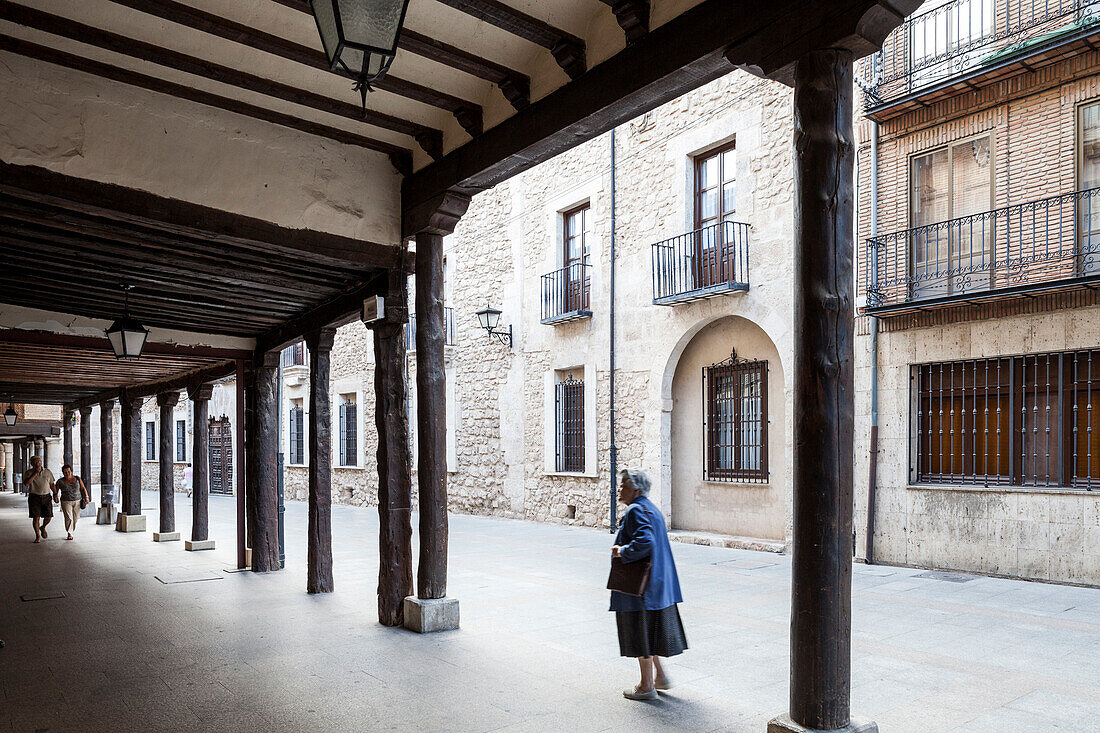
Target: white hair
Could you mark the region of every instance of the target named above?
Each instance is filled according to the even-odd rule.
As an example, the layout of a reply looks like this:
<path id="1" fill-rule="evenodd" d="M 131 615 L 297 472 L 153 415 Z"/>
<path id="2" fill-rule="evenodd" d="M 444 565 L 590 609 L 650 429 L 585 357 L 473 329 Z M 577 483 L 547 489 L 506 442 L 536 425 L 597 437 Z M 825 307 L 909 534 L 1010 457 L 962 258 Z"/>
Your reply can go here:
<path id="1" fill-rule="evenodd" d="M 621 476 L 627 478 L 635 489 L 638 490 L 641 496 L 648 496 L 650 492 L 651 482 L 648 476 L 644 471 L 636 469 L 622 469 Z"/>

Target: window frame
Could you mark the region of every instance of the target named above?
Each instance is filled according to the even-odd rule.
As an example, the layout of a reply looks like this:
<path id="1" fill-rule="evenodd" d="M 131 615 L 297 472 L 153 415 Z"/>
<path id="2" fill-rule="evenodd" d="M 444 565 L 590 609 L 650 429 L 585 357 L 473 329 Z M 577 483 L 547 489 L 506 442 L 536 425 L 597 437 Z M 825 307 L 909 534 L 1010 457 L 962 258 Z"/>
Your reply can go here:
<path id="1" fill-rule="evenodd" d="M 338 408 L 338 441 L 339 451 L 338 466 L 343 467 L 358 467 L 357 414 L 357 402 L 353 393 L 340 395 L 341 402 Z"/>
<path id="2" fill-rule="evenodd" d="M 155 421 L 145 421 L 145 461 L 157 461 L 156 450 L 156 425 Z"/>
<path id="3" fill-rule="evenodd" d="M 913 485 L 960 485 L 999 489 L 1028 490 L 1090 491 L 1100 488 L 1100 438 L 1095 452 L 1089 438 L 1095 433 L 1100 436 L 1100 404 L 1091 395 L 1100 395 L 1100 349 L 1073 349 L 1061 351 L 910 364 L 910 480 Z M 1007 472 L 976 472 L 979 461 L 987 470 L 991 462 L 988 437 L 983 444 L 984 457 L 977 449 L 979 389 L 977 376 L 973 377 L 972 393 L 967 391 L 966 369 L 994 363 L 1007 363 L 1007 379 L 999 379 L 996 396 L 1005 400 L 1007 416 L 992 428 L 1006 434 Z M 955 409 L 959 412 L 960 472 L 953 471 L 955 456 Z M 983 437 L 989 435 L 988 390 L 986 379 L 985 405 L 981 408 Z M 947 436 L 952 471 L 944 473 L 943 435 Z M 947 388 L 946 398 L 948 425 L 943 422 L 945 394 L 943 372 L 949 369 L 952 382 Z M 975 436 L 972 456 L 966 453 L 967 430 Z M 962 386 L 956 388 L 953 370 L 961 365 Z M 1080 451 L 1082 435 L 1085 442 L 1086 458 L 1082 476 Z M 996 464 L 1001 462 L 1000 438 L 996 439 Z M 934 371 L 939 371 L 938 391 L 932 388 Z M 940 472 L 932 472 L 938 447 Z M 1090 405 L 1082 415 L 1080 408 L 1081 399 Z M 1087 364 L 1087 373 L 1081 377 L 1081 363 Z M 975 468 L 971 473 L 964 472 L 968 462 Z M 927 394 L 929 410 L 922 410 Z"/>
<path id="4" fill-rule="evenodd" d="M 719 178 L 716 215 L 712 218 L 714 223 L 725 221 L 736 213 L 736 156 L 735 154 L 734 175 L 727 180 L 724 171 L 725 153 L 733 151 L 736 155 L 737 146 L 735 138 L 692 156 L 693 176 L 692 192 L 693 204 L 693 229 L 698 230 L 711 224 L 704 224 L 702 217 L 702 194 L 701 181 L 703 169 L 706 161 L 712 158 L 718 157 L 718 174 Z M 724 188 L 727 183 L 733 183 L 735 192 L 735 205 L 733 211 L 724 211 Z"/>
<path id="5" fill-rule="evenodd" d="M 554 465 L 556 473 L 581 474 L 585 473 L 587 456 L 585 416 L 585 382 L 583 376 L 578 380 L 570 372 L 566 378 L 556 377 L 554 381 L 554 436 L 555 458 Z"/>
<path id="6" fill-rule="evenodd" d="M 765 484 L 770 481 L 769 450 L 768 380 L 769 364 L 766 359 L 738 359 L 734 353 L 731 358 L 702 369 L 703 439 L 703 480 L 708 482 Z M 719 400 L 717 385 L 722 378 L 735 378 L 744 385 L 740 378 L 746 375 L 756 375 L 759 395 L 746 397 L 742 390 L 736 396 Z M 717 441 L 724 422 L 733 424 L 729 445 Z M 758 427 L 758 443 L 754 446 L 745 442 L 746 427 L 751 431 L 754 425 Z M 755 466 L 745 466 L 746 449 L 759 448 Z M 732 467 L 720 465 L 720 455 L 725 448 L 729 450 L 734 462 Z M 732 419 L 723 420 L 720 414 L 723 402 L 729 402 L 733 408 Z M 745 399 L 756 400 L 756 404 L 746 412 Z"/>
<path id="7" fill-rule="evenodd" d="M 289 465 L 301 466 L 305 465 L 304 416 L 304 408 L 300 400 L 292 400 L 288 412 L 288 460 Z"/>
<path id="8" fill-rule="evenodd" d="M 186 462 L 186 420 L 175 420 L 176 429 L 175 444 L 176 462 L 181 463 Z"/>

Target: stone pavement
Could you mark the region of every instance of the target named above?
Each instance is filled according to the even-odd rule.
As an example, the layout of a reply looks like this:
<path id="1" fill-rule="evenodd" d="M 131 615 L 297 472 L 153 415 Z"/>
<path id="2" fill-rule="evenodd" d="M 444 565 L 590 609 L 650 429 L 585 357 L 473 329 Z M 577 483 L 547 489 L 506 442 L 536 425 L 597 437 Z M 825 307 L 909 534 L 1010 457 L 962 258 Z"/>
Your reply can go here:
<path id="1" fill-rule="evenodd" d="M 674 544 L 686 601 L 681 609 L 692 648 L 669 664 L 677 687 L 656 703 L 629 702 L 619 692 L 636 678 L 636 663 L 619 657 L 604 585 L 611 537 L 599 530 L 452 515 L 450 592 L 461 601 L 462 630 L 427 637 L 382 627 L 376 622 L 377 516 L 373 509 L 333 506 L 336 593 L 318 597 L 305 594 L 305 504 L 287 504 L 287 571 L 266 575 L 224 572 L 234 563 L 233 498 L 211 496 L 211 534 L 220 544 L 215 552 L 185 553 L 181 543 L 155 544 L 148 533 L 125 535 L 83 520 L 75 542 L 66 542 L 59 512 L 47 542 L 34 546 L 24 498 L 6 493 L 0 496 L 0 640 L 0 731 L 372 731 L 589 731 L 710 730 L 763 732 L 767 719 L 787 709 L 789 557 L 743 550 Z M 919 570 L 857 565 L 854 570 L 853 711 L 877 720 L 883 733 L 955 731 L 1100 731 L 1100 590 L 968 576 L 928 575 Z M 180 495 L 176 509 L 182 534 L 189 531 L 190 503 Z M 64 592 L 64 598 L 21 601 L 20 596 Z M 156 508 L 156 495 L 146 492 L 142 504 Z M 150 529 L 156 525 L 156 509 L 148 512 Z"/>

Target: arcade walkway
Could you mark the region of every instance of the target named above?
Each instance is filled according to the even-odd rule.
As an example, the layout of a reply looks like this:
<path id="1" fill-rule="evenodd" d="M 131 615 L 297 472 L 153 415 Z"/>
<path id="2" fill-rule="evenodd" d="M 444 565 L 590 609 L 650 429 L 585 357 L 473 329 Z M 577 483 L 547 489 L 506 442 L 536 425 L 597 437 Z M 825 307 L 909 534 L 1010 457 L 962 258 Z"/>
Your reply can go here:
<path id="1" fill-rule="evenodd" d="M 402 730 L 513 731 L 764 730 L 768 719 L 787 707 L 789 557 L 679 544 L 674 547 L 687 600 L 682 610 L 692 648 L 670 666 L 679 686 L 657 703 L 626 702 L 618 693 L 636 675 L 636 664 L 619 658 L 603 586 L 609 537 L 604 532 L 456 515 L 451 518 L 451 594 L 462 601 L 462 630 L 424 637 L 376 624 L 377 516 L 376 510 L 333 506 L 335 594 L 305 595 L 305 504 L 287 506 L 287 571 L 268 575 L 224 572 L 234 565 L 232 498 L 211 496 L 211 534 L 220 544 L 216 552 L 184 553 L 181 542 L 156 546 L 148 533 L 124 535 L 89 522 L 81 525 L 77 542 L 66 542 L 59 514 L 46 544 L 34 546 L 23 498 L 5 493 L 0 496 L 0 688 L 0 731 L 199 730 L 248 731 Z M 875 718 L 884 733 L 954 731 L 1100 731 L 1100 684 L 1095 675 L 1100 654 L 1100 591 L 985 578 L 922 578 L 919 570 L 855 566 L 853 710 Z M 180 495 L 176 512 L 186 526 L 190 503 Z M 64 598 L 23 601 L 19 597 L 56 593 Z M 156 507 L 155 495 L 146 494 L 142 505 Z"/>

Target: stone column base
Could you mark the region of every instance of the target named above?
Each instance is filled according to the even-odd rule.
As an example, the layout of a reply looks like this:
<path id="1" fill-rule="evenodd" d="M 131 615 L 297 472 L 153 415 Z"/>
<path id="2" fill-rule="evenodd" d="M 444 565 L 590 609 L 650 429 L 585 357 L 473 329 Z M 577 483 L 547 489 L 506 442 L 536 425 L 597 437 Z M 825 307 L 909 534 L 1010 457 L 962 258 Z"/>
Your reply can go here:
<path id="1" fill-rule="evenodd" d="M 448 630 L 458 629 L 460 619 L 458 599 L 445 597 L 440 599 L 421 599 L 414 596 L 404 598 L 403 609 L 404 620 L 403 624 L 405 628 L 419 633 L 429 633 Z"/>
<path id="2" fill-rule="evenodd" d="M 794 722 L 788 714 L 783 714 L 768 722 L 767 733 L 878 733 L 877 724 L 871 721 L 853 716 L 848 726 L 842 728 L 825 731 L 818 729 L 809 729 Z"/>
<path id="3" fill-rule="evenodd" d="M 117 518 L 116 525 L 116 531 L 125 532 L 142 532 L 146 531 L 146 517 L 143 515 L 128 515 L 119 513 Z"/>
<path id="4" fill-rule="evenodd" d="M 184 542 L 186 551 L 192 551 L 211 550 L 215 549 L 215 541 L 210 539 L 198 541 L 192 540 L 188 540 Z"/>
<path id="5" fill-rule="evenodd" d="M 180 541 L 180 532 L 153 532 L 153 542 L 159 542 Z"/>
<path id="6" fill-rule="evenodd" d="M 96 523 L 98 525 L 106 525 L 115 524 L 117 520 L 117 507 L 113 505 L 106 505 L 98 508 Z"/>

